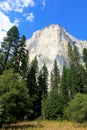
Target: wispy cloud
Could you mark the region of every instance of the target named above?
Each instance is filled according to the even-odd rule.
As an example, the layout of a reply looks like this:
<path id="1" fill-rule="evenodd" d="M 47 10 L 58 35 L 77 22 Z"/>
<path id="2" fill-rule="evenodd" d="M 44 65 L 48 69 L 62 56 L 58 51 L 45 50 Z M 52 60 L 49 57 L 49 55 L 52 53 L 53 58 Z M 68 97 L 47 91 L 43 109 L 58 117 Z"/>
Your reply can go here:
<path id="1" fill-rule="evenodd" d="M 28 22 L 33 22 L 35 16 L 34 15 L 32 11 L 31 13 L 24 15 L 26 16 L 26 20 L 30 21 Z"/>
<path id="2" fill-rule="evenodd" d="M 41 2 L 43 6 L 44 9 L 46 6 L 46 0 L 41 0 Z"/>
<path id="3" fill-rule="evenodd" d="M 18 26 L 20 22 L 20 20 L 16 18 L 15 17 L 14 24 L 14 25 Z"/>
<path id="4" fill-rule="evenodd" d="M 30 7 L 34 7 L 35 5 L 35 4 L 34 0 L 25 0 L 27 1 L 23 0 L 3 0 L 5 1 L 1 0 L 0 5 L 0 9 L 4 11 L 13 11 L 22 13 L 24 8 Z"/>

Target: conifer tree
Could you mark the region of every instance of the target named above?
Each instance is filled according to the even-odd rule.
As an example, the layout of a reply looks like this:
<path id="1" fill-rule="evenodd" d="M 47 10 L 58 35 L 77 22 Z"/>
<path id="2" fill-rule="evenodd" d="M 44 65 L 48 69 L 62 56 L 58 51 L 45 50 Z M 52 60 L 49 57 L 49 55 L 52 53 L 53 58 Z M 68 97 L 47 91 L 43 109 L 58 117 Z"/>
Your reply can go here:
<path id="1" fill-rule="evenodd" d="M 59 93 L 60 91 L 60 85 L 59 87 L 60 83 L 60 77 L 59 70 L 57 65 L 57 61 L 55 59 L 54 64 L 53 71 L 51 73 L 51 88 L 53 89 L 57 89 L 58 91 Z"/>
<path id="2" fill-rule="evenodd" d="M 20 38 L 19 43 L 17 50 L 14 52 L 13 63 L 13 67 L 15 71 L 20 73 L 24 78 L 27 72 L 28 66 L 28 50 L 26 48 L 26 37 L 24 35 Z"/>
<path id="3" fill-rule="evenodd" d="M 83 50 L 83 60 L 85 64 L 86 70 L 87 68 L 87 49 L 85 47 Z"/>
<path id="4" fill-rule="evenodd" d="M 3 42 L 1 42 L 1 47 L 4 59 L 3 67 L 3 71 L 4 70 L 10 67 L 11 63 L 10 63 L 13 57 L 15 51 L 16 51 L 18 44 L 19 36 L 19 32 L 16 26 L 14 26 L 11 28 L 10 29 L 7 33 L 7 35 L 3 40 Z"/>
<path id="5" fill-rule="evenodd" d="M 45 63 L 44 64 L 41 70 L 40 71 L 38 78 L 38 80 L 39 90 L 42 98 L 46 98 L 47 94 L 48 84 L 48 71 L 46 66 Z"/>
<path id="6" fill-rule="evenodd" d="M 69 42 L 68 47 L 68 51 L 69 59 L 70 67 L 72 75 L 71 74 L 72 78 L 71 76 L 72 82 L 72 86 L 71 87 L 73 90 L 74 91 L 70 90 L 75 93 L 72 93 L 73 96 L 76 92 L 83 93 L 84 89 L 83 79 L 82 76 L 83 78 L 82 74 L 83 76 L 82 72 L 82 68 L 83 68 L 80 62 L 80 59 L 78 51 L 76 47 L 74 46 L 73 48 Z"/>
<path id="7" fill-rule="evenodd" d="M 38 80 L 39 94 L 39 107 L 40 105 L 39 110 L 41 116 L 42 105 L 42 102 L 46 99 L 47 95 L 48 87 L 48 71 L 46 66 L 45 63 L 44 64 L 39 73 Z"/>
<path id="8" fill-rule="evenodd" d="M 36 56 L 35 58 L 31 63 L 27 77 L 27 87 L 29 88 L 29 92 L 31 97 L 33 96 L 34 97 L 35 96 L 36 97 L 38 91 L 37 82 L 38 68 L 38 62 Z"/>
<path id="9" fill-rule="evenodd" d="M 3 68 L 3 56 L 1 50 L 0 51 L 0 76 L 2 74 Z"/>
<path id="10" fill-rule="evenodd" d="M 19 63 L 20 69 L 20 74 L 24 77 L 26 77 L 29 65 L 29 53 L 27 49 L 26 48 L 26 37 L 24 35 L 21 37 L 21 41 L 19 51 L 19 55 L 20 59 L 19 57 L 20 61 Z"/>
<path id="11" fill-rule="evenodd" d="M 39 107 L 38 103 L 39 105 L 39 91 L 37 82 L 38 76 L 38 62 L 36 56 L 35 58 L 32 62 L 29 69 L 27 76 L 27 77 L 26 81 L 27 79 L 26 83 L 29 90 L 29 93 L 32 99 L 33 104 L 33 108 L 31 109 L 33 109 L 33 113 L 31 118 L 33 118 L 33 119 L 39 116 L 39 110 L 38 112 Z"/>
<path id="12" fill-rule="evenodd" d="M 68 100 L 68 91 L 66 78 L 67 76 L 67 70 L 65 66 L 63 66 L 63 70 L 61 79 L 60 86 L 61 90 L 60 88 L 61 92 L 61 94 L 62 94 L 64 98 L 65 104 L 67 104 Z"/>
<path id="13" fill-rule="evenodd" d="M 87 49 L 85 47 L 83 50 L 83 61 L 85 64 L 85 68 L 83 72 L 85 73 L 83 73 L 84 79 L 83 77 L 84 81 L 83 79 L 84 85 L 84 92 L 87 93 Z"/>

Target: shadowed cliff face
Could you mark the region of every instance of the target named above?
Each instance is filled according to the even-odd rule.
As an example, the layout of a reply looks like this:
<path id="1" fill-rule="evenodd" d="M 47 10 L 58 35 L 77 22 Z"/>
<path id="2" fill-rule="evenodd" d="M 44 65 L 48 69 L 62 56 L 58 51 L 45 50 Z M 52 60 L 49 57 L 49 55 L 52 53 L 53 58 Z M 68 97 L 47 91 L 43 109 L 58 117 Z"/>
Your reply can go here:
<path id="1" fill-rule="evenodd" d="M 41 30 L 35 32 L 31 38 L 32 39 L 27 40 L 26 44 L 29 51 L 29 58 L 30 62 L 35 58 L 33 57 L 37 56 L 39 67 L 41 68 L 44 62 L 45 62 L 45 63 L 47 67 L 49 72 L 52 70 L 54 61 L 56 58 L 59 68 L 61 74 L 63 66 L 64 64 L 67 68 L 69 66 L 68 61 L 68 53 L 67 55 L 68 49 L 68 43 L 69 41 L 72 45 L 77 47 L 79 51 L 81 58 L 82 56 L 82 52 L 83 48 L 87 48 L 87 41 L 85 41 L 79 40 L 75 38 L 66 31 L 65 29 L 58 25 L 51 25 Z"/>

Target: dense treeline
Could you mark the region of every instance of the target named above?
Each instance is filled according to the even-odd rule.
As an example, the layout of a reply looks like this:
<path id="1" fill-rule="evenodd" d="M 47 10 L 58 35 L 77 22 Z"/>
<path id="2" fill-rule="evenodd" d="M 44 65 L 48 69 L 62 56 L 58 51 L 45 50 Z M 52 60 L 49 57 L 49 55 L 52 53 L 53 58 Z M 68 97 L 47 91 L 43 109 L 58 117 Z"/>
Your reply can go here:
<path id="1" fill-rule="evenodd" d="M 2 44 L 1 42 L 0 55 L 0 124 L 8 123 L 26 120 L 30 120 L 35 119 L 41 116 L 42 118 L 53 119 L 68 119 L 72 121 L 81 122 L 85 122 L 87 119 L 87 65 L 87 51 L 86 47 L 83 51 L 83 58 L 84 66 L 81 62 L 77 48 L 72 46 L 69 42 L 68 45 L 68 54 L 70 67 L 69 68 L 63 67 L 63 72 L 61 77 L 60 78 L 59 70 L 56 59 L 54 62 L 53 69 L 51 73 L 50 82 L 51 83 L 50 88 L 50 92 L 48 92 L 48 71 L 45 62 L 43 66 L 39 71 L 37 57 L 30 63 L 29 62 L 29 55 L 25 45 L 26 39 L 27 38 L 23 35 L 21 38 L 18 29 L 16 26 L 13 26 L 7 33 L 6 37 L 4 38 Z M 71 110 L 73 112 L 70 114 Z"/>

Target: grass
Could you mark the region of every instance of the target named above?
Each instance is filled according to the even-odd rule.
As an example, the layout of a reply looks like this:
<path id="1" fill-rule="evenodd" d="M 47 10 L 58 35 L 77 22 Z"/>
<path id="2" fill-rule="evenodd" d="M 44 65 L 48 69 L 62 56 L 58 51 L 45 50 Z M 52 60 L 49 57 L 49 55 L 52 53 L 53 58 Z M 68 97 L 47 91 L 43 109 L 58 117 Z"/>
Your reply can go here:
<path id="1" fill-rule="evenodd" d="M 82 126 L 78 124 L 74 124 L 69 122 L 63 121 L 64 122 L 54 121 L 48 121 L 44 120 L 46 121 L 37 120 L 37 121 L 23 122 L 15 124 L 17 125 L 13 124 L 8 125 L 10 126 L 7 125 L 6 127 L 6 125 L 2 128 L 0 130 L 87 130 L 87 127 L 82 127 Z"/>

